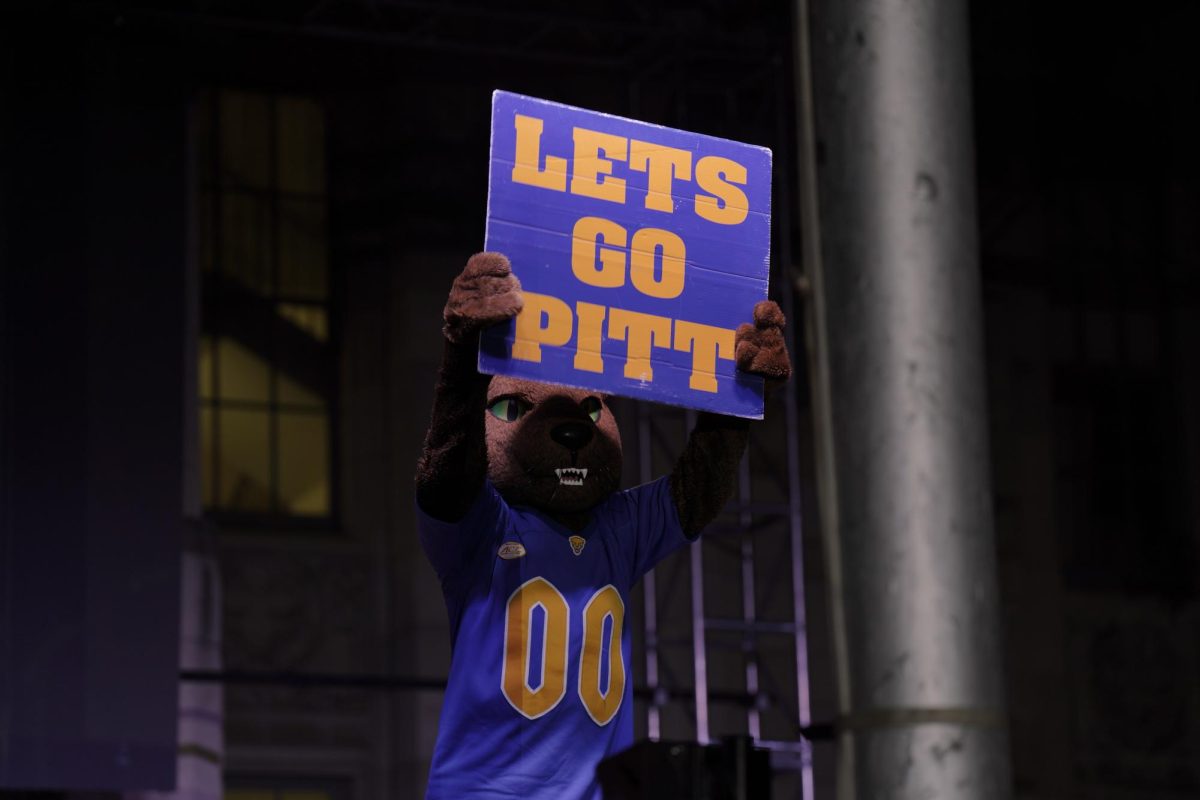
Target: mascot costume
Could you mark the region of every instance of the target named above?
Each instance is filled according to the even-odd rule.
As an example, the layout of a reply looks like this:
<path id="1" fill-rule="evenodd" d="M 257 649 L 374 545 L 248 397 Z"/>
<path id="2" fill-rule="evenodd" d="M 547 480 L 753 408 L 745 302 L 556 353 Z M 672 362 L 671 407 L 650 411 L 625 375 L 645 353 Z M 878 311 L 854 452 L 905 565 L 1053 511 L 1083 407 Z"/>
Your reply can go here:
<path id="1" fill-rule="evenodd" d="M 444 312 L 444 351 L 431 418 L 415 480 L 421 543 L 440 580 L 451 623 L 452 662 L 428 787 L 428 798 L 550 798 L 558 800 L 599 797 L 594 768 L 604 758 L 632 745 L 631 637 L 625 622 L 626 597 L 641 576 L 669 553 L 694 540 L 729 500 L 748 435 L 748 421 L 702 412 L 671 474 L 628 491 L 620 491 L 621 437 L 605 395 L 477 372 L 478 331 L 516 316 L 522 306 L 520 286 L 504 256 L 486 252 L 472 257 L 454 282 Z M 735 335 L 736 368 L 779 384 L 791 374 L 783 334 L 784 317 L 774 302 L 761 301 Z"/>

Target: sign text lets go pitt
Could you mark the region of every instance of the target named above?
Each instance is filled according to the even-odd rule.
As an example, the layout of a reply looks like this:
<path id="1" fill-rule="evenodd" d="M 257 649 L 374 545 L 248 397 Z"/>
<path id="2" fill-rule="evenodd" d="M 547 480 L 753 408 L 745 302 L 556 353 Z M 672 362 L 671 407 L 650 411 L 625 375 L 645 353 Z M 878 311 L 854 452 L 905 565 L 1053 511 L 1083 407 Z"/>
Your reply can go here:
<path id="1" fill-rule="evenodd" d="M 506 254 L 523 286 L 524 308 L 516 320 L 483 332 L 479 363 L 482 372 L 516 376 L 743 417 L 762 417 L 762 379 L 737 373 L 733 360 L 734 331 L 740 323 L 752 321 L 753 304 L 766 297 L 769 266 L 771 157 L 769 149 L 667 128 L 500 91 L 494 93 L 486 249 Z"/>

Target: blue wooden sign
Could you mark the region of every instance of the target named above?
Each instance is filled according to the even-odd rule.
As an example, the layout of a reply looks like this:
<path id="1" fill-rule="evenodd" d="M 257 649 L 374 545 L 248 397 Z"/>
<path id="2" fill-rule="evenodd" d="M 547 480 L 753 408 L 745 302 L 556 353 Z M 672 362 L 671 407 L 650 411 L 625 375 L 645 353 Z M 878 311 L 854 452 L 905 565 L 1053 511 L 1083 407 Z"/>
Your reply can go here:
<path id="1" fill-rule="evenodd" d="M 492 137 L 485 249 L 506 254 L 523 287 L 524 309 L 513 322 L 486 330 L 481 337 L 479 370 L 750 418 L 763 416 L 762 379 L 737 372 L 733 359 L 734 331 L 740 323 L 751 322 L 754 304 L 767 297 L 769 265 L 771 154 L 769 149 L 631 120 L 497 90 L 493 96 Z"/>

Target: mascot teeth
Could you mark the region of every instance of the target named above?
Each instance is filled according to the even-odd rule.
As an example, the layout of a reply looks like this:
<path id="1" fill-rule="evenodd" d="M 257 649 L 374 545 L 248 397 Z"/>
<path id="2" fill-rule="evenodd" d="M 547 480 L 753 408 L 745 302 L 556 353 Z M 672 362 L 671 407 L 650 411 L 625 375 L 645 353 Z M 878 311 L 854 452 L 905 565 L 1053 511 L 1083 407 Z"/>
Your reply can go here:
<path id="1" fill-rule="evenodd" d="M 555 470 L 556 475 L 558 476 L 560 485 L 578 486 L 582 486 L 588 471 L 586 468 L 560 468 Z"/>

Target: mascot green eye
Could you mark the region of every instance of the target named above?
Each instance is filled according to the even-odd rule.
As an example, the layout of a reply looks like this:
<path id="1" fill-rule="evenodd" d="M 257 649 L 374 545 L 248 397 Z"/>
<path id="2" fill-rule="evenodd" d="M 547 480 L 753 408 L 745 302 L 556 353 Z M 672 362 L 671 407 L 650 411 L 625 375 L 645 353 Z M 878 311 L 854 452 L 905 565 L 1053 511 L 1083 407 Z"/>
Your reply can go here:
<path id="1" fill-rule="evenodd" d="M 528 403 L 516 397 L 502 397 L 493 402 L 488 409 L 491 414 L 498 419 L 507 422 L 514 422 L 526 413 L 530 407 Z"/>
<path id="2" fill-rule="evenodd" d="M 600 400 L 594 397 L 588 397 L 580 403 L 581 409 L 589 416 L 593 423 L 598 423 L 601 417 L 602 409 L 602 404 Z"/>

